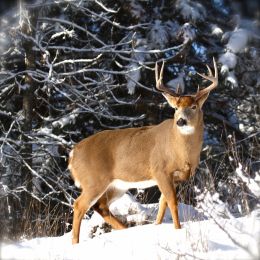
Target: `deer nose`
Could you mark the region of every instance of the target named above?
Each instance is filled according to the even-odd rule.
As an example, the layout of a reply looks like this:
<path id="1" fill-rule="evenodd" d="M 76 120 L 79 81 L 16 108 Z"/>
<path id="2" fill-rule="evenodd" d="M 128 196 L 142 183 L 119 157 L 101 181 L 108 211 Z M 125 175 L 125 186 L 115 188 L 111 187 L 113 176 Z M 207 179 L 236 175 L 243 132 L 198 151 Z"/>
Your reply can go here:
<path id="1" fill-rule="evenodd" d="M 187 125 L 187 121 L 185 119 L 181 118 L 177 120 L 177 125 L 181 127 L 185 125 Z"/>

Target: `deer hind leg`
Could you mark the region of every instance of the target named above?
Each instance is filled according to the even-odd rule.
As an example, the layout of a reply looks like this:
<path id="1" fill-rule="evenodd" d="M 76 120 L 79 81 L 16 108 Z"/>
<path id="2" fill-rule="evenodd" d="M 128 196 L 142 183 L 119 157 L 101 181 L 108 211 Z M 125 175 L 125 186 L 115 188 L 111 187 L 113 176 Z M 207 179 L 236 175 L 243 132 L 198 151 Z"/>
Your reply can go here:
<path id="1" fill-rule="evenodd" d="M 104 184 L 103 186 L 99 186 L 100 190 L 93 190 L 89 187 L 82 191 L 81 195 L 75 200 L 74 205 L 73 223 L 72 232 L 72 244 L 75 244 L 79 242 L 79 238 L 81 222 L 84 215 L 96 202 L 102 195 L 103 193 L 106 188 Z"/>
<path id="2" fill-rule="evenodd" d="M 165 197 L 162 193 L 159 201 L 159 207 L 156 219 L 156 224 L 161 224 L 163 220 L 167 206 L 167 202 Z"/>
<path id="3" fill-rule="evenodd" d="M 84 215 L 89 209 L 90 207 L 90 202 L 86 193 L 83 193 L 75 200 L 74 205 L 73 221 L 72 236 L 72 244 L 80 243 L 79 242 L 79 238 L 81 222 Z"/>
<path id="4" fill-rule="evenodd" d="M 115 195 L 115 192 L 111 190 L 108 190 L 97 202 L 93 207 L 93 209 L 101 215 L 105 221 L 107 223 L 111 225 L 113 229 L 114 229 L 118 230 L 127 228 L 127 226 L 125 225 L 119 220 L 109 211 L 109 207 L 108 205 L 113 199 Z"/>
<path id="5" fill-rule="evenodd" d="M 178 204 L 177 200 L 176 191 L 173 181 L 170 177 L 168 178 L 166 177 L 162 179 L 160 178 L 157 180 L 159 188 L 166 200 L 166 202 L 168 206 L 170 209 L 171 213 L 174 223 L 174 225 L 176 229 L 180 229 L 181 228 L 179 220 L 178 211 Z M 164 206 L 162 206 L 161 212 L 163 213 L 165 204 L 164 202 Z M 159 221 L 162 215 L 163 218 L 164 213 L 163 215 L 162 213 L 160 217 L 159 215 Z"/>

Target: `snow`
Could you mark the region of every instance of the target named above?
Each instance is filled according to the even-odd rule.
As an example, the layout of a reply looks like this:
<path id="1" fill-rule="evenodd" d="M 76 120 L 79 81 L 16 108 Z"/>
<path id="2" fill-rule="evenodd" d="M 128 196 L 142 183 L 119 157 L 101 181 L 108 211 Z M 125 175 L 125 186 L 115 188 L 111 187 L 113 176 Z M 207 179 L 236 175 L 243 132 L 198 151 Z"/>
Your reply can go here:
<path id="1" fill-rule="evenodd" d="M 212 35 L 216 36 L 217 37 L 221 37 L 223 35 L 223 31 L 220 27 L 215 24 L 214 24 L 212 25 L 211 26 L 211 31 Z"/>
<path id="2" fill-rule="evenodd" d="M 230 84 L 232 89 L 235 88 L 239 87 L 238 86 L 238 81 L 236 75 L 235 77 L 235 73 L 234 71 L 229 71 L 227 74 L 227 76 L 225 80 L 226 85 L 228 83 Z"/>
<path id="3" fill-rule="evenodd" d="M 133 200 L 129 195 L 125 195 L 111 206 L 111 211 L 115 214 L 127 215 L 133 218 L 137 217 L 143 214 L 150 224 L 132 227 L 125 230 L 113 231 L 109 233 L 95 232 L 95 238 L 90 238 L 91 232 L 94 226 L 102 226 L 104 220 L 95 212 L 90 219 L 83 220 L 81 227 L 80 243 L 73 246 L 71 244 L 71 231 L 60 237 L 55 237 L 37 238 L 13 244 L 2 244 L 0 259 L 115 259 L 140 259 L 144 260 L 163 259 L 192 259 L 196 258 L 205 259 L 259 259 L 260 215 L 260 211 L 255 211 L 246 217 L 234 219 L 225 219 L 221 218 L 216 221 L 212 219 L 207 220 L 192 207 L 184 204 L 180 204 L 179 209 L 182 229 L 178 230 L 174 229 L 170 215 L 168 210 L 163 224 L 159 225 L 153 224 L 158 206 L 158 204 L 142 205 Z"/>
<path id="4" fill-rule="evenodd" d="M 140 3 L 136 2 L 138 1 L 131 0 L 129 4 L 130 6 L 129 10 L 130 10 L 132 17 L 136 19 L 142 19 L 142 18 L 145 13 L 145 11 Z"/>
<path id="5" fill-rule="evenodd" d="M 183 42 L 184 44 L 190 42 L 192 42 L 196 37 L 196 31 L 193 26 L 189 23 L 185 23 L 180 29 L 178 35 L 182 37 L 183 38 Z"/>
<path id="6" fill-rule="evenodd" d="M 135 93 L 135 88 L 137 83 L 141 78 L 141 72 L 139 67 L 141 67 L 136 63 L 131 63 L 131 65 L 129 67 L 130 71 L 127 75 L 127 86 L 128 92 L 131 96 L 132 95 Z"/>
<path id="7" fill-rule="evenodd" d="M 236 172 L 237 174 L 247 186 L 252 193 L 257 197 L 260 198 L 260 181 L 260 177 L 259 173 L 255 172 L 255 176 L 256 175 L 254 179 L 249 176 L 246 177 L 244 171 L 244 170 L 241 164 L 239 163 L 238 167 L 236 168 Z"/>
<path id="8" fill-rule="evenodd" d="M 202 21 L 205 19 L 206 15 L 206 11 L 203 5 L 194 1 L 186 0 L 178 0 L 176 3 L 176 9 L 181 12 L 180 13 L 185 20 L 192 20 L 193 22 Z"/>
<path id="9" fill-rule="evenodd" d="M 180 72 L 177 78 L 175 78 L 167 82 L 166 85 L 172 89 L 173 89 L 176 93 L 179 87 L 179 89 L 180 93 L 184 93 L 185 89 L 185 85 L 184 80 L 185 74 L 184 72 Z"/>
<path id="10" fill-rule="evenodd" d="M 229 52 L 237 53 L 242 52 L 246 47 L 248 43 L 249 39 L 249 33 L 247 30 L 243 29 L 235 29 L 237 30 L 233 31 L 228 42 L 226 46 L 227 50 L 231 51 Z"/>
<path id="11" fill-rule="evenodd" d="M 167 28 L 162 21 L 158 20 L 155 20 L 155 21 L 152 25 L 148 34 L 149 44 L 150 42 L 150 47 L 156 49 L 156 48 L 160 49 L 164 49 L 167 45 L 169 41 L 169 35 L 167 31 Z"/>
<path id="12" fill-rule="evenodd" d="M 224 65 L 227 69 L 228 70 L 230 69 L 231 70 L 235 68 L 237 64 L 237 57 L 234 53 L 230 52 L 227 52 L 225 53 L 221 55 L 220 54 L 219 61 L 222 65 L 223 68 Z M 221 68 L 221 71 L 222 75 L 225 70 L 226 69 Z"/>
<path id="13" fill-rule="evenodd" d="M 132 95 L 135 93 L 135 89 L 138 82 L 140 81 L 141 77 L 141 70 L 140 65 L 137 64 L 139 63 L 143 63 L 148 55 L 146 55 L 142 52 L 144 51 L 145 53 L 146 49 L 146 39 L 140 38 L 139 35 L 135 35 L 137 36 L 135 39 L 136 43 L 136 49 L 135 47 L 136 52 L 133 52 L 131 56 L 132 59 L 136 60 L 136 62 L 131 62 L 127 67 L 128 70 L 130 70 L 129 72 L 126 76 L 127 82 L 126 86 L 130 95 Z"/>

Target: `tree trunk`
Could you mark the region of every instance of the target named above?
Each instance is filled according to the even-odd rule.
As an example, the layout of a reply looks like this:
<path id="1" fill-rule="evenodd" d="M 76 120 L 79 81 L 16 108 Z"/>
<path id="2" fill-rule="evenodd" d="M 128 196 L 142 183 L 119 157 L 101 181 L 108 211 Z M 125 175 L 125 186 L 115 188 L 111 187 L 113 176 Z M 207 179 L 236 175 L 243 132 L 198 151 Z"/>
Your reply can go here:
<path id="1" fill-rule="evenodd" d="M 22 130 L 23 130 L 22 139 L 24 141 L 24 145 L 22 150 L 22 154 L 24 162 L 22 169 L 22 182 L 25 186 L 28 192 L 32 192 L 32 174 L 29 168 L 32 168 L 32 144 L 29 143 L 29 138 L 32 128 L 33 113 L 34 99 L 35 83 L 32 77 L 29 72 L 25 74 L 24 84 L 23 101 L 23 110 L 24 120 Z M 35 11 L 30 13 L 30 16 L 24 17 L 22 25 L 21 30 L 24 36 L 22 40 L 22 46 L 24 50 L 25 58 L 25 66 L 27 71 L 31 71 L 34 71 L 36 66 L 35 61 L 35 51 L 33 51 L 33 43 L 29 37 L 34 37 L 34 30 L 36 23 L 37 15 Z"/>

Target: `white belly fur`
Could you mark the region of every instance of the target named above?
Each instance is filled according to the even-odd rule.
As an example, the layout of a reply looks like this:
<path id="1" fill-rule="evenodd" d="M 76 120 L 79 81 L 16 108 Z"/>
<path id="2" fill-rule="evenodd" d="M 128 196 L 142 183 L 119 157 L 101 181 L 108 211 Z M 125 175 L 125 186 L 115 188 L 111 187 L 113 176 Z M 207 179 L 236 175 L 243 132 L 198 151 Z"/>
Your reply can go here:
<path id="1" fill-rule="evenodd" d="M 157 185 L 157 182 L 153 180 L 144 181 L 136 182 L 128 182 L 117 179 L 115 179 L 109 186 L 109 188 L 114 188 L 119 190 L 123 190 L 127 191 L 127 190 L 135 188 L 138 189 L 143 189 L 155 186 Z"/>

